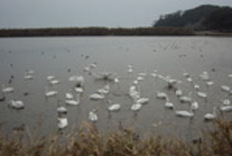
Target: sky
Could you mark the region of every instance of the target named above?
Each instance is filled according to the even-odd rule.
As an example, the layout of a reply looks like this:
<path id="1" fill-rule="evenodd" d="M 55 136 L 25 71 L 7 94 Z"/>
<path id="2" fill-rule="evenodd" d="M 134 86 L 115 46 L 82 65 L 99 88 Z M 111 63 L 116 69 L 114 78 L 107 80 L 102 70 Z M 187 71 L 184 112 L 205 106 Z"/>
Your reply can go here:
<path id="1" fill-rule="evenodd" d="M 101 27 L 108 27 L 112 28 L 116 27 L 147 27 L 152 26 L 155 20 L 157 20 L 162 15 L 180 10 L 184 10 L 193 8 L 203 4 L 210 4 L 222 6 L 232 6 L 232 0 L 0 0 L 0 28 L 37 28 L 60 27 L 90 27 L 94 26 Z"/>

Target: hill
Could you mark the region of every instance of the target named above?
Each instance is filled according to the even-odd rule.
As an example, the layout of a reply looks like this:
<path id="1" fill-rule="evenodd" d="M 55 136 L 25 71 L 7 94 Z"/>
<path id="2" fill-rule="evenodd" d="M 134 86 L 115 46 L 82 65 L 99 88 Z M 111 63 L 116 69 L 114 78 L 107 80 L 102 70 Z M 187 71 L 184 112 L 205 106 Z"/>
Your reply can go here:
<path id="1" fill-rule="evenodd" d="M 232 8 L 230 7 L 222 7 L 211 5 L 203 5 L 198 7 L 184 11 L 179 11 L 172 13 L 160 16 L 159 20 L 155 22 L 153 26 L 156 27 L 185 27 L 190 28 L 196 30 L 207 30 L 220 31 L 231 32 L 232 30 Z"/>

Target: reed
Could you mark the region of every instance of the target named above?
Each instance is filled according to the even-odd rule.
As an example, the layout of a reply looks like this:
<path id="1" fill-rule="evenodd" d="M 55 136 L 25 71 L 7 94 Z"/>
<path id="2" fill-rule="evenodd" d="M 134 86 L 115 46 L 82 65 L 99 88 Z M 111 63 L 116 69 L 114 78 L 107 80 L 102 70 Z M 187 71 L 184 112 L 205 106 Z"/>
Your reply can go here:
<path id="1" fill-rule="evenodd" d="M 213 123 L 213 130 L 207 130 L 202 133 L 202 137 L 192 143 L 188 143 L 176 138 L 166 138 L 165 136 L 155 135 L 143 137 L 138 135 L 133 129 L 120 127 L 118 130 L 105 134 L 100 133 L 92 124 L 85 122 L 82 124 L 78 130 L 68 134 L 59 134 L 49 137 L 35 138 L 37 137 L 31 137 L 32 141 L 30 142 L 23 131 L 15 134 L 13 138 L 6 137 L 1 131 L 0 136 L 0 155 L 9 156 L 15 155 L 16 156 L 65 156 L 112 156 L 182 156 L 232 156 L 232 122 L 221 120 Z"/>

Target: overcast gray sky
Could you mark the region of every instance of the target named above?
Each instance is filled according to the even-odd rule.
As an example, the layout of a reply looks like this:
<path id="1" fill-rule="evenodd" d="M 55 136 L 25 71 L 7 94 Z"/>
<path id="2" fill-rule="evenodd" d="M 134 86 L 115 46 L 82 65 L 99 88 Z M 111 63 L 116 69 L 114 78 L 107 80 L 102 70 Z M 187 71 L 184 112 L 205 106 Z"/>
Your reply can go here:
<path id="1" fill-rule="evenodd" d="M 223 6 L 232 6 L 232 0 L 0 0 L 0 28 L 27 28 L 50 27 L 82 27 L 93 26 L 116 27 L 135 27 L 152 26 L 153 22 L 158 19 L 161 14 L 171 13 L 178 10 L 184 10 L 192 8 L 204 4 L 213 4 Z"/>

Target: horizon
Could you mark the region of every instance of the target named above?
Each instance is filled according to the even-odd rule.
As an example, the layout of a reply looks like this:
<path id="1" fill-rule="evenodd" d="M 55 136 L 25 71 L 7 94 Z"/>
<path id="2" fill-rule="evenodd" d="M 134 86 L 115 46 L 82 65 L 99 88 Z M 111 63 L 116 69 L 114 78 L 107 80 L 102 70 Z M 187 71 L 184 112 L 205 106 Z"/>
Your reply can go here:
<path id="1" fill-rule="evenodd" d="M 124 0 L 126 1 L 118 0 L 119 1 L 100 0 L 96 1 L 92 0 L 66 0 L 65 2 L 62 0 L 43 0 L 36 2 L 28 0 L 20 0 L 18 1 L 0 1 L 0 29 L 26 29 L 61 28 L 86 28 L 93 27 L 116 28 L 129 28 L 152 27 L 155 21 L 159 19 L 160 15 L 163 15 L 175 12 L 179 10 L 183 11 L 197 7 L 201 5 L 208 5 L 227 6 L 232 7 L 232 0 L 194 0 L 196 1 L 188 0 L 175 0 L 159 1 L 147 0 L 143 1 L 137 0 Z"/>

